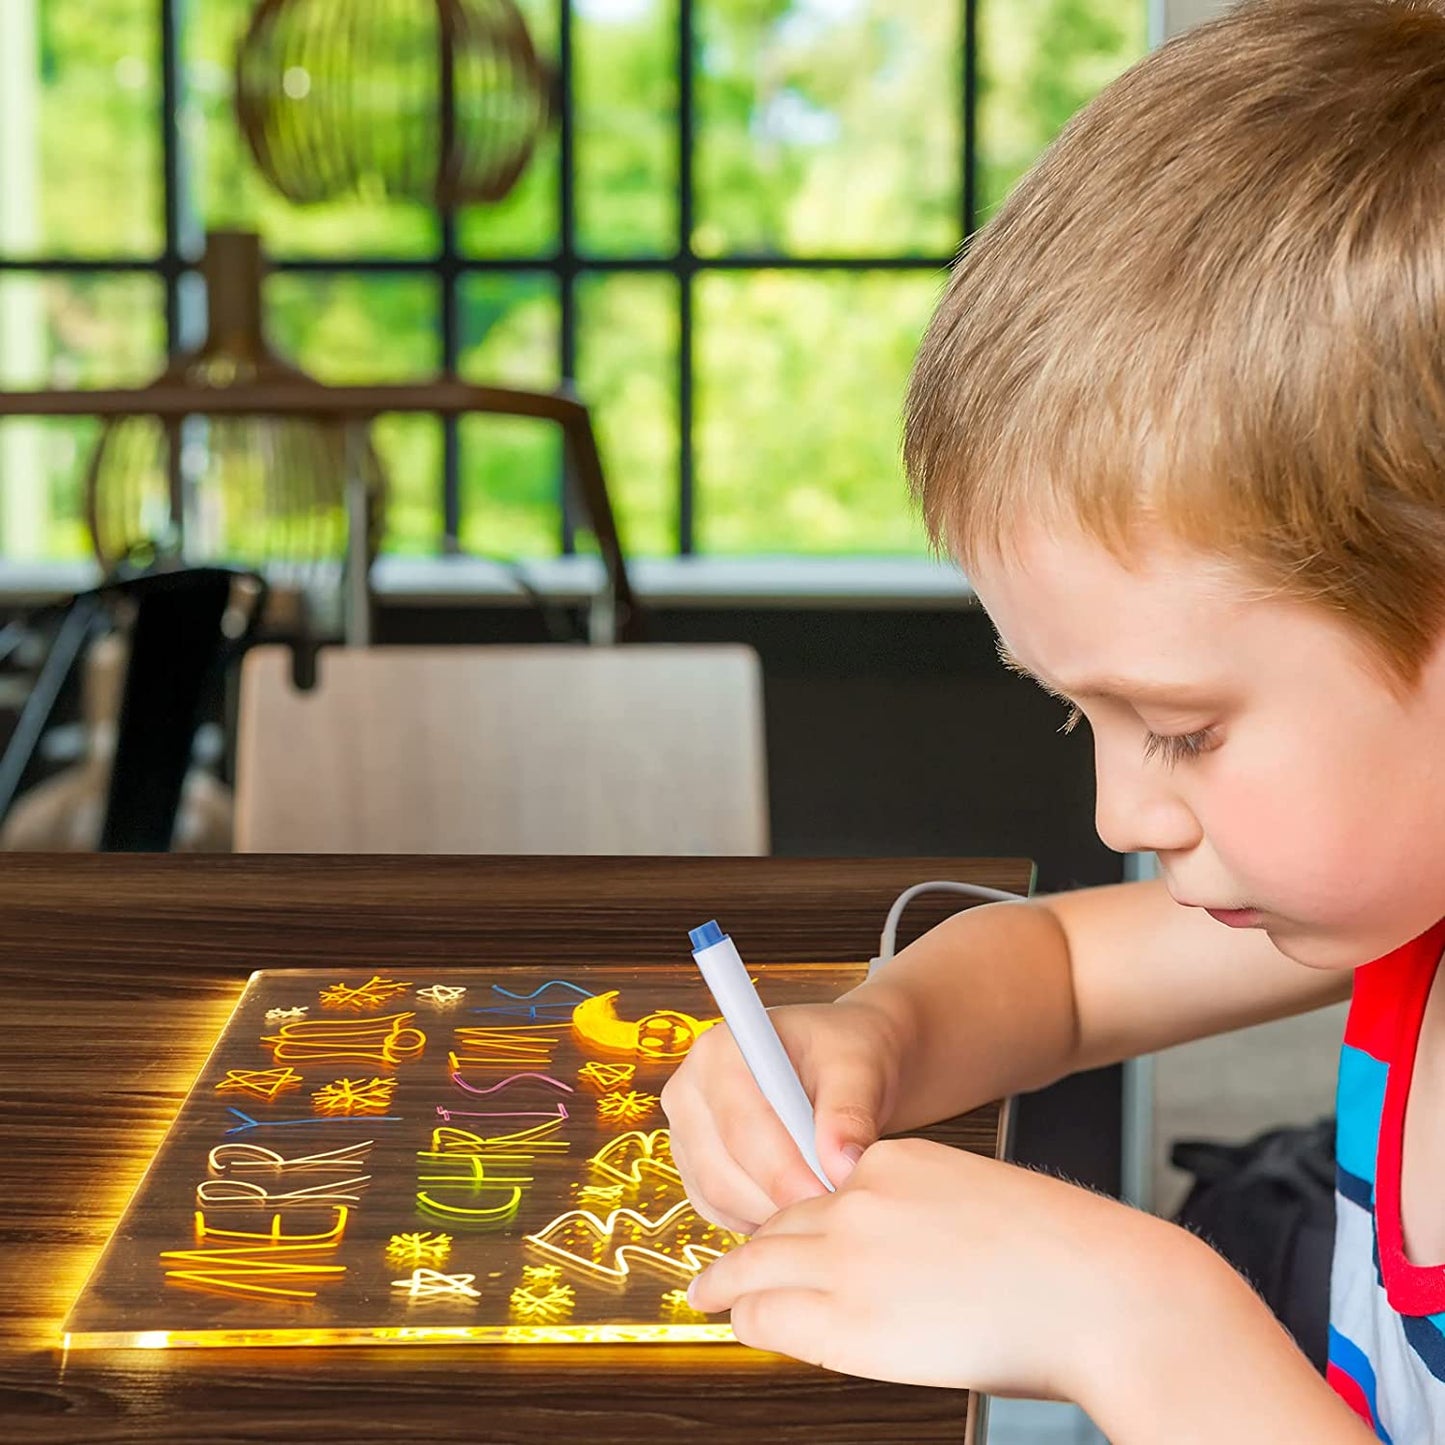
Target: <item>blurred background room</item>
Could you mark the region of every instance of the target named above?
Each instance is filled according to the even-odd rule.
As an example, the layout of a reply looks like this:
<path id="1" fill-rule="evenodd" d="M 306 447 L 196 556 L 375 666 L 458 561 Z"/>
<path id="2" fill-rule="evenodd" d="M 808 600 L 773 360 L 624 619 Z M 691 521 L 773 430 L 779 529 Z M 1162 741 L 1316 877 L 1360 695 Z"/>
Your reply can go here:
<path id="1" fill-rule="evenodd" d="M 1149 858 L 1111 854 L 1095 838 L 1088 732 L 1059 736 L 1062 708 L 996 663 L 990 627 L 957 571 L 930 557 L 899 466 L 900 405 L 913 352 L 958 249 L 1076 109 L 1153 44 L 1208 12 L 1198 0 L 0 0 L 0 843 L 5 849 L 1027 856 L 1041 893 L 1148 874 Z M 1226 1064 L 1197 1046 L 1133 1071 L 1101 1070 L 1024 1101 L 1016 1122 L 1019 1155 L 1159 1208 L 1177 1205 L 1182 1179 L 1165 1161 L 1176 1132 L 1235 1134 L 1327 1108 L 1329 1083 L 1290 1063 L 1293 1024 Z M 1060 1414 L 1016 1438 L 1088 1439 Z"/>

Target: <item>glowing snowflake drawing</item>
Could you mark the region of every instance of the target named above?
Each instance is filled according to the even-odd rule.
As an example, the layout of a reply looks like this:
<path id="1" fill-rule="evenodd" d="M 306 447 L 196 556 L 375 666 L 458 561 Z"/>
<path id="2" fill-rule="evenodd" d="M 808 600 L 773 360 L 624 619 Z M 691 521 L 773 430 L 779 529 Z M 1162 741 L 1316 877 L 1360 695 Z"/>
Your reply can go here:
<path id="1" fill-rule="evenodd" d="M 561 1270 L 555 1266 L 524 1266 L 522 1283 L 511 1291 L 510 1300 L 511 1311 L 524 1322 L 539 1324 L 558 1323 L 570 1315 L 575 1305 L 575 1290 L 570 1286 L 560 1282 Z"/>
<path id="2" fill-rule="evenodd" d="M 393 1288 L 406 1290 L 411 1300 L 436 1299 L 478 1299 L 482 1296 L 473 1286 L 476 1277 L 474 1273 L 445 1274 L 429 1268 L 417 1267 L 408 1278 L 391 1281 Z"/>
<path id="3" fill-rule="evenodd" d="M 444 1262 L 450 1251 L 452 1239 L 448 1234 L 427 1231 L 397 1234 L 390 1237 L 386 1250 L 387 1261 L 399 1266 L 437 1265 Z"/>
<path id="4" fill-rule="evenodd" d="M 269 1101 L 275 1099 L 278 1094 L 299 1088 L 303 1081 L 301 1076 L 294 1068 L 288 1067 L 256 1070 L 231 1069 L 216 1087 L 216 1092 L 231 1093 L 243 1093 Z"/>
<path id="5" fill-rule="evenodd" d="M 653 1113 L 660 1101 L 659 1096 L 633 1091 L 617 1092 L 602 1095 L 596 1101 L 598 1118 L 606 1123 L 630 1126 L 638 1124 Z"/>
<path id="6" fill-rule="evenodd" d="M 417 991 L 416 997 L 433 1003 L 441 1007 L 455 1005 L 467 992 L 466 987 L 436 984 Z"/>
<path id="7" fill-rule="evenodd" d="M 316 1112 L 334 1115 L 384 1114 L 391 1104 L 396 1087 L 396 1079 L 374 1077 L 369 1080 L 346 1078 L 337 1079 L 313 1092 L 312 1096 Z"/>
<path id="8" fill-rule="evenodd" d="M 319 991 L 319 1000 L 324 1007 L 338 1009 L 348 1009 L 359 1012 L 377 1008 L 396 996 L 405 992 L 410 986 L 409 982 L 393 980 L 374 975 L 364 984 L 352 986 L 339 982 Z"/>

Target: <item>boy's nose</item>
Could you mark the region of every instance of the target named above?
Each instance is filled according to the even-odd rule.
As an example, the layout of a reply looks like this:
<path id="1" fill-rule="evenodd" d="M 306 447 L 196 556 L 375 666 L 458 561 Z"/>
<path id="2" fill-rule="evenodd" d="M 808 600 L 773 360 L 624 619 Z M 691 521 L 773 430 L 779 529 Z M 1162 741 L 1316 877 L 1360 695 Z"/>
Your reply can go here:
<path id="1" fill-rule="evenodd" d="M 1185 851 L 1199 842 L 1198 824 L 1189 808 L 1155 767 L 1118 758 L 1108 759 L 1096 742 L 1095 757 L 1096 786 L 1095 829 L 1104 845 L 1117 853 L 1148 852 L 1167 853 Z"/>

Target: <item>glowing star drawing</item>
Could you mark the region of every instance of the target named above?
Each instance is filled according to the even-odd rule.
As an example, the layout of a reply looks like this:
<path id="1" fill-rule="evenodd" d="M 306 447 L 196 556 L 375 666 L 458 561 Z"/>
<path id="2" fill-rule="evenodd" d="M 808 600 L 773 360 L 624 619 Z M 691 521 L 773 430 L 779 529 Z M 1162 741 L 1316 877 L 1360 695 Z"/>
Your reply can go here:
<path id="1" fill-rule="evenodd" d="M 339 982 L 320 991 L 319 998 L 323 1007 L 361 1012 L 377 1008 L 405 991 L 411 986 L 409 982 L 389 979 L 374 975 L 367 982 L 356 986 L 350 986 Z"/>
<path id="2" fill-rule="evenodd" d="M 456 1005 L 467 992 L 466 987 L 436 984 L 417 991 L 416 997 L 430 1002 L 440 1007 Z"/>
<path id="3" fill-rule="evenodd" d="M 652 1115 L 660 1101 L 659 1096 L 633 1091 L 622 1093 L 618 1092 L 601 1095 L 596 1101 L 598 1119 L 609 1124 L 635 1125 Z"/>
<path id="4" fill-rule="evenodd" d="M 702 1020 L 675 1010 L 657 1010 L 634 1022 L 621 1020 L 616 1017 L 614 1001 L 620 996 L 617 989 L 588 998 L 574 1007 L 572 1014 L 572 1029 L 586 1044 L 605 1052 L 640 1054 L 651 1060 L 678 1060 L 685 1056 L 698 1036 L 721 1020 L 717 1018 Z"/>
<path id="5" fill-rule="evenodd" d="M 630 1084 L 635 1076 L 636 1068 L 635 1064 L 612 1063 L 600 1061 L 589 1061 L 578 1070 L 578 1079 L 602 1093 Z"/>
<path id="6" fill-rule="evenodd" d="M 408 1278 L 391 1281 L 393 1289 L 405 1289 L 412 1301 L 432 1299 L 481 1299 L 481 1294 L 472 1286 L 476 1277 L 474 1273 L 444 1274 L 432 1269 L 418 1266 Z"/>
<path id="7" fill-rule="evenodd" d="M 554 1266 L 524 1266 L 522 1284 L 512 1290 L 509 1301 L 512 1313 L 522 1322 L 534 1324 L 560 1323 L 569 1317 L 575 1305 L 575 1290 L 560 1280 L 561 1270 Z"/>
<path id="8" fill-rule="evenodd" d="M 393 1078 L 374 1077 L 368 1080 L 344 1078 L 334 1080 L 311 1094 L 316 1112 L 331 1115 L 359 1115 L 384 1114 L 391 1104 L 398 1082 Z"/>
<path id="9" fill-rule="evenodd" d="M 432 1266 L 444 1263 L 452 1246 L 452 1238 L 448 1234 L 426 1231 L 391 1235 L 386 1248 L 387 1261 L 398 1266 Z"/>
<path id="10" fill-rule="evenodd" d="M 288 1008 L 274 1008 L 267 1010 L 264 1016 L 267 1023 L 284 1022 L 304 1018 L 308 1012 L 308 1008 L 303 1006 Z"/>
<path id="11" fill-rule="evenodd" d="M 623 1185 L 641 1185 L 644 1172 L 654 1177 L 680 1183 L 682 1178 L 671 1158 L 670 1133 L 665 1127 L 648 1132 L 634 1131 L 619 1136 L 611 1141 L 589 1160 L 589 1166 Z"/>
<path id="12" fill-rule="evenodd" d="M 604 1283 L 624 1284 L 635 1262 L 688 1280 L 721 1255 L 723 1251 L 691 1243 L 690 1235 L 700 1218 L 685 1199 L 669 1208 L 656 1220 L 629 1208 L 617 1208 L 603 1218 L 585 1210 L 572 1210 L 558 1216 L 538 1233 L 524 1236 L 526 1244 L 545 1256 Z"/>
<path id="13" fill-rule="evenodd" d="M 321 1019 L 284 1023 L 276 1034 L 264 1037 L 261 1042 L 271 1046 L 275 1063 L 324 1063 L 357 1062 L 391 1065 L 422 1054 L 427 1035 L 409 1024 L 416 1014 L 407 1012 L 382 1018 L 363 1020 Z"/>
<path id="14" fill-rule="evenodd" d="M 274 1099 L 281 1093 L 299 1088 L 303 1077 L 291 1067 L 260 1070 L 230 1069 L 222 1081 L 216 1085 L 216 1092 L 227 1093 L 243 1093 L 269 1101 Z"/>

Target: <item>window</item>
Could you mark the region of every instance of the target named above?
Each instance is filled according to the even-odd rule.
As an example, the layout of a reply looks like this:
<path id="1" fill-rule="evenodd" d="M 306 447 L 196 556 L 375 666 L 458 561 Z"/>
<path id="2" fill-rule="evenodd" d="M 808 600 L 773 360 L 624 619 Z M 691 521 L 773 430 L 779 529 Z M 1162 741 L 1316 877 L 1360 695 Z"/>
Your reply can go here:
<path id="1" fill-rule="evenodd" d="M 560 69 L 565 113 L 504 203 L 444 217 L 419 207 L 357 201 L 299 209 L 269 190 L 252 166 L 231 114 L 232 56 L 255 0 L 4 0 L 0 5 L 0 387 L 138 385 L 203 325 L 193 267 L 206 227 L 256 227 L 272 262 L 265 307 L 273 342 L 324 381 L 420 380 L 450 366 L 469 379 L 533 387 L 574 376 L 593 410 L 623 538 L 630 554 L 921 554 L 921 531 L 904 499 L 898 460 L 898 414 L 910 358 L 962 236 L 987 215 L 1068 115 L 1145 49 L 1145 0 L 522 0 L 536 47 Z M 400 415 L 377 423 L 394 490 L 386 546 L 392 553 L 538 557 L 572 549 L 572 531 L 560 509 L 558 440 L 544 424 L 477 418 L 456 425 Z M 0 423 L 0 556 L 44 559 L 86 555 L 79 494 L 94 423 L 11 420 Z"/>

